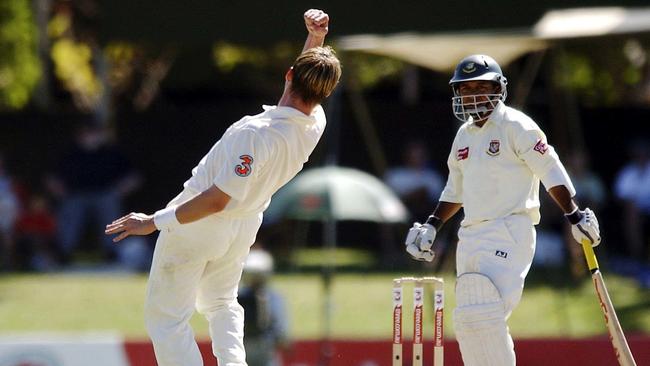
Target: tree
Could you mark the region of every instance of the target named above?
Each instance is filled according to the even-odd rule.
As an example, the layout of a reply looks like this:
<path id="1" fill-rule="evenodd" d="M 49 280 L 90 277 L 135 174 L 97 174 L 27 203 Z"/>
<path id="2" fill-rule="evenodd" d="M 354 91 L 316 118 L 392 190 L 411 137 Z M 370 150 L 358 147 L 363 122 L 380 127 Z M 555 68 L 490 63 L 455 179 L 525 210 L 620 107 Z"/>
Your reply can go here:
<path id="1" fill-rule="evenodd" d="M 14 110 L 23 108 L 29 101 L 42 73 L 37 48 L 37 31 L 29 1 L 19 0 L 1 0 L 0 5 L 0 109 Z"/>

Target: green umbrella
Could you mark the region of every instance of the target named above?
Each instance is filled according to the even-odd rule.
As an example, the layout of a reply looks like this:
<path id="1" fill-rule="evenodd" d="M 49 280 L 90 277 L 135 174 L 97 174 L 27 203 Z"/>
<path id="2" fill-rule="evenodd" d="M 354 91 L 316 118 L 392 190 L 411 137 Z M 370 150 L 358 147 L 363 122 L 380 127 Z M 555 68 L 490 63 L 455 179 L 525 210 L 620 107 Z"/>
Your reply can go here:
<path id="1" fill-rule="evenodd" d="M 379 179 L 367 173 L 355 169 L 330 166 L 329 167 L 310 169 L 301 173 L 273 196 L 270 206 L 264 213 L 265 221 L 272 222 L 285 218 L 312 221 L 329 221 L 354 220 L 384 223 L 392 223 L 405 222 L 408 218 L 408 212 L 397 196 Z"/>
<path id="2" fill-rule="evenodd" d="M 309 221 L 319 221 L 324 224 L 323 241 L 328 253 L 323 257 L 322 276 L 324 290 L 323 317 L 323 337 L 321 341 L 319 365 L 331 365 L 332 351 L 330 341 L 332 312 L 331 281 L 334 270 L 333 261 L 333 253 L 336 247 L 337 222 L 343 220 L 354 220 L 384 223 L 400 223 L 408 220 L 408 212 L 400 200 L 382 181 L 371 175 L 356 169 L 328 166 L 326 167 L 306 170 L 297 176 L 273 196 L 270 206 L 264 213 L 264 219 L 266 223 L 287 219 L 293 219 Z"/>
<path id="3" fill-rule="evenodd" d="M 323 168 L 308 169 L 298 175 L 274 195 L 268 208 L 264 213 L 264 221 L 268 223 L 285 219 L 292 219 L 310 221 L 319 221 L 323 223 L 323 242 L 328 254 L 323 257 L 322 278 L 325 295 L 323 299 L 323 337 L 321 345 L 321 365 L 329 365 L 332 357 L 330 340 L 332 312 L 331 283 L 334 268 L 333 254 L 336 247 L 336 222 L 343 220 L 353 220 L 383 223 L 400 223 L 408 220 L 408 212 L 400 200 L 382 181 L 371 175 L 356 169 L 328 166 Z"/>

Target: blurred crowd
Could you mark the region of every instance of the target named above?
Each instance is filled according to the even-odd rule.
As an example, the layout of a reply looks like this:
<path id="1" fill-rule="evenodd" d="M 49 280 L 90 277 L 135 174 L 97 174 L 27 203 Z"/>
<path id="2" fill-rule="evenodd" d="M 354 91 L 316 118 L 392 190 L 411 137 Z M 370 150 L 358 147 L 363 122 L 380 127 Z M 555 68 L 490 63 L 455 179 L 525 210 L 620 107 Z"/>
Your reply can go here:
<path id="1" fill-rule="evenodd" d="M 25 182 L 23 177 L 13 174 L 12 167 L 30 163 L 21 159 L 19 150 L 12 156 L 4 155 L 0 145 L 0 271 L 52 271 L 76 268 L 84 264 L 132 270 L 147 270 L 152 253 L 153 237 L 129 238 L 119 245 L 114 245 L 110 237 L 103 234 L 105 224 L 126 213 L 124 201 L 141 188 L 143 177 L 132 161 L 133 156 L 127 156 L 119 149 L 112 132 L 102 125 L 87 123 L 76 128 L 74 142 L 43 175 L 41 182 Z M 39 45 L 49 67 L 44 69 L 47 87 L 37 89 L 44 94 L 35 98 L 83 113 L 95 114 L 97 120 L 106 121 L 120 109 L 143 111 L 151 106 L 170 67 L 175 61 L 175 46 L 158 50 L 127 42 L 110 42 L 103 50 L 98 41 L 101 8 L 96 0 L 71 1 L 55 0 L 34 9 L 36 21 L 46 40 Z M 635 278 L 650 288 L 650 139 L 640 138 L 628 143 L 627 163 L 620 166 L 616 175 L 605 179 L 593 166 L 588 151 L 573 151 L 560 156 L 573 180 L 581 207 L 591 207 L 601 220 L 604 241 L 598 253 L 612 270 Z M 402 142 L 401 160 L 385 172 L 383 180 L 404 202 L 414 220 L 423 221 L 432 211 L 445 184 L 447 156 L 433 154 L 429 140 L 414 140 Z M 579 246 L 573 243 L 562 214 L 542 191 L 542 221 L 538 227 L 538 242 L 535 263 L 541 266 L 566 268 L 576 277 L 587 275 Z M 454 270 L 455 229 L 447 228 L 438 236 L 436 269 Z M 402 227 L 390 236 L 396 248 L 382 247 L 383 265 L 390 264 L 401 253 Z M 186 111 L 173 107 L 152 111 L 155 120 L 179 118 Z M 200 113 L 193 113 L 193 118 L 207 125 L 214 118 L 203 105 Z M 410 92 L 417 92 L 415 80 L 409 80 Z M 458 225 L 460 218 L 458 214 L 448 226 Z M 240 85 L 239 74 L 232 74 L 236 84 Z M 410 259 L 405 258 L 399 265 L 406 265 Z M 186 97 L 194 102 L 195 94 Z"/>
<path id="2" fill-rule="evenodd" d="M 109 237 L 103 234 L 105 224 L 123 214 L 123 199 L 141 186 L 141 177 L 129 160 L 116 146 L 110 133 L 105 127 L 92 124 L 82 124 L 75 131 L 74 143 L 60 156 L 55 159 L 57 163 L 43 176 L 43 182 L 25 182 L 22 178 L 13 175 L 10 168 L 11 163 L 18 163 L 0 155 L 0 245 L 2 256 L 2 269 L 6 271 L 37 271 L 42 272 L 77 268 L 85 262 L 96 268 L 105 267 L 133 270 L 145 270 L 148 266 L 152 246 L 142 238 L 135 238 L 124 245 L 114 245 Z"/>
<path id="3" fill-rule="evenodd" d="M 84 265 L 141 271 L 148 269 L 153 248 L 151 238 L 135 237 L 119 245 L 113 244 L 110 237 L 103 234 L 105 224 L 124 214 L 124 199 L 141 188 L 142 176 L 127 156 L 121 152 L 110 131 L 103 126 L 85 123 L 75 130 L 74 143 L 62 154 L 38 184 L 27 184 L 19 177 L 12 174 L 11 165 L 21 163 L 0 153 L 0 245 L 3 271 L 53 271 L 79 268 Z M 638 138 L 627 145 L 627 160 L 608 185 L 592 166 L 589 154 L 584 151 L 573 151 L 562 158 L 573 180 L 580 204 L 598 212 L 602 222 L 604 243 L 598 252 L 609 269 L 635 278 L 645 286 L 650 287 L 650 139 Z M 403 201 L 415 220 L 424 220 L 431 213 L 444 186 L 446 177 L 444 166 L 436 163 L 424 140 L 405 142 L 400 161 L 385 172 L 384 181 Z M 586 275 L 581 248 L 572 241 L 562 214 L 551 202 L 547 194 L 541 192 L 542 208 L 542 221 L 538 227 L 538 241 L 535 265 L 547 267 L 566 268 L 576 279 Z M 442 230 L 434 269 L 453 270 L 453 255 L 456 238 L 454 230 Z M 461 218 L 457 216 L 451 225 L 457 225 Z"/>

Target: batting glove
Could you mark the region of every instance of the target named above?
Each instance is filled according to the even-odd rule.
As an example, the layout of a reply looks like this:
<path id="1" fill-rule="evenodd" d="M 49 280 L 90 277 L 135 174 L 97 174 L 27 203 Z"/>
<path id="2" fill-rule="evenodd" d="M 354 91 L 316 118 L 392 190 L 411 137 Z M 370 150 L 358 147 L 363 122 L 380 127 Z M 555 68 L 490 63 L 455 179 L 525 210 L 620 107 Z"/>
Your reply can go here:
<path id="1" fill-rule="evenodd" d="M 428 224 L 423 225 L 417 222 L 410 228 L 405 241 L 406 250 L 414 259 L 422 261 L 432 261 L 435 256 L 434 252 L 431 250 L 437 231 L 432 225 Z"/>
<path id="2" fill-rule="evenodd" d="M 576 208 L 572 213 L 565 215 L 572 225 L 571 229 L 574 239 L 579 243 L 586 239 L 590 241 L 593 247 L 597 246 L 601 241 L 599 225 L 598 221 L 594 213 L 591 209 L 587 208 L 583 211 Z"/>

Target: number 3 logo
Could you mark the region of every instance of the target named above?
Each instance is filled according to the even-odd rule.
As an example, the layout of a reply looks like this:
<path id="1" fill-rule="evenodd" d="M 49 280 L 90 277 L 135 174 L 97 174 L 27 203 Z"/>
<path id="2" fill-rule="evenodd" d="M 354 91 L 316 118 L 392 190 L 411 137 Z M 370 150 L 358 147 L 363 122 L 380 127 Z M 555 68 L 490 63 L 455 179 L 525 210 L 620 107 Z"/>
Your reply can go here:
<path id="1" fill-rule="evenodd" d="M 243 155 L 239 157 L 242 161 L 243 162 L 235 167 L 235 172 L 238 176 L 243 177 L 249 176 L 252 170 L 251 164 L 253 163 L 253 158 L 249 155 Z"/>

